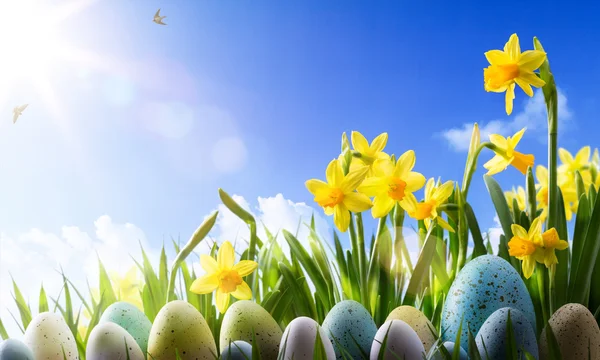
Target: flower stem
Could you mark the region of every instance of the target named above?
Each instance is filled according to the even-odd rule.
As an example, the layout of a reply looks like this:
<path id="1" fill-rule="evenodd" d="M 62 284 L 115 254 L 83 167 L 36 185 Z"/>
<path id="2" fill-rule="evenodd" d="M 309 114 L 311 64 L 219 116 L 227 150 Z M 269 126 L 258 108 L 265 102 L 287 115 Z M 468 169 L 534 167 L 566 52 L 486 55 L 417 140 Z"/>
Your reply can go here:
<path id="1" fill-rule="evenodd" d="M 544 265 L 537 264 L 538 270 L 536 276 L 536 277 L 538 288 L 540 299 L 540 303 L 542 311 L 543 318 L 544 324 L 548 321 L 548 316 L 546 306 L 546 294 L 544 280 L 544 276 L 541 276 L 541 272 L 542 274 L 543 272 L 542 266 Z"/>
<path id="2" fill-rule="evenodd" d="M 357 247 L 359 259 L 359 267 L 360 279 L 363 289 L 366 289 L 367 281 L 366 254 L 364 239 L 364 228 L 361 213 L 356 213 L 355 216 L 356 220 L 357 234 Z M 366 294 L 365 295 L 362 300 L 367 299 Z M 361 293 L 367 293 L 367 291 L 362 291 Z"/>
<path id="3" fill-rule="evenodd" d="M 549 295 L 550 307 L 550 311 L 553 313 L 555 310 L 555 302 L 554 300 L 555 296 L 554 291 L 555 293 L 555 274 L 556 266 L 554 263 L 549 269 L 549 290 L 550 294 Z"/>

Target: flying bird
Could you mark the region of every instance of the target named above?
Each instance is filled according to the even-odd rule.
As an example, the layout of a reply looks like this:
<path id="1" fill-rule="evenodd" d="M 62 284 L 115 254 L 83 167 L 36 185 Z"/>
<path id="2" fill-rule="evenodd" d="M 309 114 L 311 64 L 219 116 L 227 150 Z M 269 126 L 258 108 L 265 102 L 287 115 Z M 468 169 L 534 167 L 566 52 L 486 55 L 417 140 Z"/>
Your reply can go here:
<path id="1" fill-rule="evenodd" d="M 163 25 L 167 25 L 162 20 L 167 17 L 165 16 L 160 16 L 160 8 L 159 8 L 154 16 L 154 17 L 153 21 L 158 24 Z"/>
<path id="2" fill-rule="evenodd" d="M 13 109 L 13 123 L 17 123 L 16 122 L 20 115 L 21 116 L 23 111 L 27 108 L 28 104 L 23 104 L 25 105 L 17 106 Z"/>

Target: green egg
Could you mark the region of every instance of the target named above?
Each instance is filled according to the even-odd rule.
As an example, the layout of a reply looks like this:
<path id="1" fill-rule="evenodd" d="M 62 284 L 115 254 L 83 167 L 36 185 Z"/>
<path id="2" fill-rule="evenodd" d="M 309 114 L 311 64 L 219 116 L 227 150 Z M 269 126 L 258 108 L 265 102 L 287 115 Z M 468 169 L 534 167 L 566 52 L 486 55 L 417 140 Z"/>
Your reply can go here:
<path id="1" fill-rule="evenodd" d="M 224 348 L 231 342 L 238 340 L 243 340 L 253 345 L 253 334 L 256 339 L 257 345 L 262 357 L 266 359 L 276 359 L 279 351 L 279 346 L 283 333 L 282 329 L 269 313 L 263 308 L 254 302 L 247 300 L 234 302 L 226 312 L 223 319 L 220 335 L 220 347 Z"/>
<path id="2" fill-rule="evenodd" d="M 209 359 L 214 360 L 218 354 L 215 342 L 213 336 L 209 327 L 201 313 L 189 303 L 180 300 L 176 300 L 168 303 L 160 310 L 155 319 L 151 329 L 148 341 L 148 358 L 156 360 L 175 360 L 177 359 L 186 360 Z M 175 354 L 177 350 L 179 357 Z"/>
<path id="3" fill-rule="evenodd" d="M 99 323 L 111 322 L 120 326 L 128 332 L 135 340 L 143 352 L 146 353 L 148 345 L 148 339 L 152 325 L 149 319 L 135 306 L 126 302 L 117 302 L 112 304 L 105 310 L 100 319 Z"/>

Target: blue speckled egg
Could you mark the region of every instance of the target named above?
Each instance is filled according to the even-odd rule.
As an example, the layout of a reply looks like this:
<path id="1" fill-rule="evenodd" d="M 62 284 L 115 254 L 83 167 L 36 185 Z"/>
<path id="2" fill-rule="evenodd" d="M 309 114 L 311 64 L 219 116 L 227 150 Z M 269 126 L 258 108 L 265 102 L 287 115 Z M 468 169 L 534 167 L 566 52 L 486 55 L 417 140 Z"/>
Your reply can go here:
<path id="1" fill-rule="evenodd" d="M 136 341 L 143 353 L 147 352 L 149 334 L 152 327 L 152 324 L 145 314 L 134 305 L 126 302 L 115 302 L 108 307 L 103 313 L 99 321 L 100 324 L 107 322 L 111 322 L 120 326 L 128 332 Z"/>
<path id="2" fill-rule="evenodd" d="M 337 359 L 343 359 L 342 353 L 339 348 L 340 347 L 346 351 L 348 355 L 355 359 L 363 359 L 363 354 L 369 354 L 373 340 L 377 331 L 376 325 L 373 319 L 367 310 L 360 303 L 350 300 L 344 300 L 333 307 L 327 315 L 322 325 L 334 348 Z"/>
<path id="3" fill-rule="evenodd" d="M 524 349 L 532 355 L 535 359 L 539 359 L 538 352 L 538 346 L 534 329 L 524 313 L 516 309 L 506 307 L 497 310 L 484 322 L 476 336 L 476 343 L 480 354 L 485 354 L 486 350 L 490 359 L 507 359 L 506 348 L 508 343 L 507 322 L 509 311 L 515 337 L 517 348 L 518 357 L 524 356 L 521 349 Z"/>
<path id="4" fill-rule="evenodd" d="M 1 342 L 0 345 L 0 360 L 34 360 L 34 355 L 30 348 L 22 342 L 16 339 L 8 339 Z"/>
<path id="5" fill-rule="evenodd" d="M 536 324 L 534 308 L 529 294 L 520 276 L 510 263 L 497 256 L 491 255 L 483 255 L 469 262 L 458 274 L 449 291 L 442 314 L 443 341 L 454 341 L 456 337 L 463 315 L 464 321 L 460 342 L 461 348 L 468 348 L 468 336 L 467 323 L 473 335 L 477 333 L 484 322 L 494 311 L 504 307 L 511 307 L 522 311 L 535 329 Z"/>
<path id="6" fill-rule="evenodd" d="M 227 344 L 220 345 L 224 347 L 224 348 L 221 354 L 221 360 L 252 360 L 252 345 L 244 341 L 240 340 L 237 340 Z"/>
<path id="7" fill-rule="evenodd" d="M 455 348 L 455 343 L 453 342 L 447 341 L 442 344 L 442 346 L 451 354 L 449 355 L 453 355 Z M 432 359 L 435 360 L 446 360 L 446 356 L 445 358 L 443 354 L 438 347 L 436 347 L 436 351 Z M 468 355 L 466 351 L 461 347 L 459 349 L 459 360 L 468 360 Z"/>

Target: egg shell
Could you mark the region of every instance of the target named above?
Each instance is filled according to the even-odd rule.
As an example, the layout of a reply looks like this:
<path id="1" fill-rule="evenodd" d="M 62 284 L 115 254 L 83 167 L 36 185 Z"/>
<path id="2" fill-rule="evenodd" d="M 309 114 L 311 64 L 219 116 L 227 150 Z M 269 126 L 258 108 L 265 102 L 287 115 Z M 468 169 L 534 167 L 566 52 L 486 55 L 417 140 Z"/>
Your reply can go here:
<path id="1" fill-rule="evenodd" d="M 301 360 L 303 359 L 312 360 L 315 349 L 316 338 L 318 330 L 326 355 L 326 360 L 334 360 L 336 357 L 334 349 L 325 332 L 314 319 L 306 317 L 298 317 L 289 323 L 283 335 L 280 345 L 280 356 L 283 355 L 283 360 Z"/>
<path id="2" fill-rule="evenodd" d="M 180 359 L 185 360 L 208 359 L 213 360 L 218 354 L 215 342 L 210 329 L 201 313 L 194 307 L 186 301 L 176 300 L 168 303 L 162 307 L 155 319 L 151 329 L 148 341 L 148 357 L 157 360 L 176 360 L 176 350 L 178 350 Z"/>
<path id="3" fill-rule="evenodd" d="M 322 327 L 332 344 L 338 360 L 344 358 L 339 348 L 340 347 L 349 353 L 347 355 L 355 359 L 363 359 L 363 353 L 369 354 L 377 329 L 375 322 L 367 310 L 358 302 L 351 300 L 344 300 L 335 305 L 329 312 L 324 320 Z"/>
<path id="4" fill-rule="evenodd" d="M 399 306 L 390 313 L 385 321 L 392 320 L 401 320 L 408 324 L 417 334 L 421 340 L 426 351 L 428 352 L 435 343 L 437 338 L 434 335 L 436 331 L 434 327 L 426 316 L 419 310 L 411 306 Z"/>
<path id="5" fill-rule="evenodd" d="M 535 331 L 525 314 L 519 310 L 506 307 L 499 309 L 490 315 L 481 327 L 476 336 L 476 343 L 480 354 L 486 354 L 486 349 L 490 359 L 504 359 L 509 357 L 506 351 L 508 342 L 507 323 L 509 312 L 513 328 L 514 336 L 517 348 L 517 353 L 519 358 L 524 357 L 523 349 L 531 354 L 534 358 L 539 359 L 538 346 Z"/>
<path id="6" fill-rule="evenodd" d="M 147 352 L 148 340 L 152 324 L 145 314 L 140 311 L 136 306 L 126 302 L 117 302 L 110 305 L 103 313 L 98 323 L 112 322 L 120 326 L 124 329 L 135 339 L 141 350 L 145 353 Z"/>
<path id="7" fill-rule="evenodd" d="M 385 352 L 383 356 L 383 360 L 410 359 L 423 359 L 425 355 L 425 350 L 421 340 L 413 329 L 405 322 L 401 320 L 387 320 L 377 332 L 372 343 L 370 354 L 370 360 L 378 360 L 382 346 L 385 340 Z"/>
<path id="8" fill-rule="evenodd" d="M 592 359 L 600 359 L 600 329 L 591 312 L 584 306 L 580 304 L 572 303 L 570 304 L 565 304 L 554 313 L 549 320 L 550 326 L 559 346 L 563 360 L 588 359 L 588 344 Z M 546 328 L 541 332 L 539 345 L 540 359 L 544 360 L 549 358 L 548 346 L 546 335 Z"/>
<path id="9" fill-rule="evenodd" d="M 135 340 L 125 329 L 114 323 L 110 322 L 105 322 L 94 327 L 90 334 L 86 348 L 86 360 L 103 360 L 126 359 L 129 353 L 129 360 L 145 360 L 145 354 L 141 349 Z"/>
<path id="10" fill-rule="evenodd" d="M 0 360 L 34 360 L 34 356 L 33 353 L 29 347 L 19 340 L 15 339 L 8 339 L 0 342 Z"/>
<path id="11" fill-rule="evenodd" d="M 225 347 L 221 354 L 221 360 L 252 360 L 252 345 L 244 341 L 238 340 L 232 342 Z"/>
<path id="12" fill-rule="evenodd" d="M 495 311 L 504 307 L 516 308 L 524 313 L 532 326 L 536 329 L 535 314 L 531 298 L 520 276 L 510 263 L 497 256 L 491 255 L 484 255 L 471 260 L 459 273 L 449 290 L 442 314 L 443 341 L 454 341 L 464 315 L 460 347 L 468 348 L 468 326 L 473 334 L 477 334 L 484 321 Z"/>
<path id="13" fill-rule="evenodd" d="M 453 342 L 447 341 L 442 344 L 442 346 L 451 354 L 449 355 L 453 355 L 455 347 L 455 343 Z M 468 355 L 466 351 L 461 347 L 459 347 L 459 360 L 468 360 Z M 435 360 L 446 360 L 446 357 L 444 357 L 443 353 L 436 348 L 436 350 L 435 354 L 432 359 Z"/>
<path id="14" fill-rule="evenodd" d="M 231 341 L 240 340 L 246 341 L 254 346 L 257 346 L 262 358 L 271 359 L 276 359 L 278 354 L 279 346 L 283 332 L 278 324 L 268 312 L 259 305 L 249 300 L 237 301 L 231 305 L 224 315 L 220 335 L 220 346 L 222 347 Z M 253 333 L 256 339 L 257 344 L 253 344 Z"/>
<path id="15" fill-rule="evenodd" d="M 79 359 L 78 349 L 73 334 L 62 317 L 54 313 L 48 312 L 42 312 L 33 318 L 26 330 L 24 336 L 24 342 L 32 351 L 36 360 L 64 360 L 63 353 L 63 348 L 67 360 Z"/>

